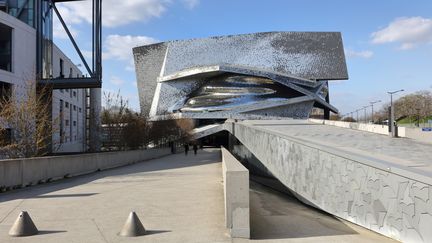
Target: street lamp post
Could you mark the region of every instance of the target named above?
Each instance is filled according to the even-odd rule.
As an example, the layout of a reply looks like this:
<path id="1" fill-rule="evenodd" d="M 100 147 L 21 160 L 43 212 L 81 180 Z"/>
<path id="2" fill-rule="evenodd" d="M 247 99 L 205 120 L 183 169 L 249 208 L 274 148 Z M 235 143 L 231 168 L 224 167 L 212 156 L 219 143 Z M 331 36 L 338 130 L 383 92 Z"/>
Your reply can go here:
<path id="1" fill-rule="evenodd" d="M 358 108 L 356 111 L 357 114 L 356 119 L 357 117 L 356 121 L 358 124 L 359 120 L 359 112 L 358 114 L 359 110 Z"/>
<path id="2" fill-rule="evenodd" d="M 394 137 L 396 136 L 394 120 L 394 111 L 392 95 L 397 93 L 400 92 L 404 91 L 404 89 L 400 89 L 402 90 L 392 91 L 390 91 L 386 93 L 390 94 L 391 101 L 390 104 L 390 120 L 391 136 Z"/>
<path id="3" fill-rule="evenodd" d="M 367 123 L 367 113 L 366 108 L 369 106 L 365 106 L 363 107 L 364 111 L 364 122 Z"/>
<path id="4" fill-rule="evenodd" d="M 375 103 L 377 103 L 381 102 L 381 100 L 377 100 L 377 101 L 370 102 L 371 106 L 371 113 L 372 119 L 372 123 L 374 123 L 374 108 L 373 107 Z"/>

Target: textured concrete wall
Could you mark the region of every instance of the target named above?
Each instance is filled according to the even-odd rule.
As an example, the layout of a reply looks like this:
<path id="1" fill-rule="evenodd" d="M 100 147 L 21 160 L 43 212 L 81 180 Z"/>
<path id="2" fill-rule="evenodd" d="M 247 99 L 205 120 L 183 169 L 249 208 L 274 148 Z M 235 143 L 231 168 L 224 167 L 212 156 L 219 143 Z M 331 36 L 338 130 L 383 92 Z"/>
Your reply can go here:
<path id="1" fill-rule="evenodd" d="M 221 148 L 222 154 L 222 169 L 224 185 L 224 195 L 225 217 L 226 227 L 229 228 L 231 237 L 238 238 L 250 238 L 250 225 L 249 192 L 249 171 L 228 151 L 223 147 Z"/>
<path id="2" fill-rule="evenodd" d="M 75 155 L 46 157 L 25 159 L 0 160 L 0 188 L 6 188 L 24 186 L 37 183 L 41 181 L 60 179 L 66 176 L 73 176 L 126 165 L 167 155 L 171 153 L 168 147 L 163 149 L 141 150 L 110 152 Z"/>
<path id="3" fill-rule="evenodd" d="M 332 214 L 392 238 L 405 242 L 432 242 L 432 232 L 429 228 L 432 224 L 432 179 L 428 177 L 382 161 L 373 160 L 372 158 L 351 154 L 335 148 L 312 144 L 288 136 L 284 136 L 251 126 L 236 123 L 235 125 L 225 123 L 225 128 L 229 131 L 261 161 L 269 170 L 273 174 L 301 200 L 306 203 Z"/>

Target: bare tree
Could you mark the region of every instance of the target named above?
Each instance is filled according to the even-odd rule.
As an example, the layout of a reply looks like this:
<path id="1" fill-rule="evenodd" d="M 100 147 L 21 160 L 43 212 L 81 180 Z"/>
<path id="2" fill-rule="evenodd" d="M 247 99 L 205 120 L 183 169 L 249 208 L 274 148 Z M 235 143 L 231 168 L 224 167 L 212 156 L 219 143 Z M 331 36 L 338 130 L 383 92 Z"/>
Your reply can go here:
<path id="1" fill-rule="evenodd" d="M 157 146 L 166 145 L 171 142 L 178 141 L 187 141 L 190 137 L 190 132 L 194 126 L 193 120 L 189 119 L 175 119 L 167 115 L 164 120 L 154 121 L 150 121 L 143 115 L 133 111 L 128 106 L 128 101 L 122 97 L 119 91 L 115 94 L 104 92 L 104 104 L 102 112 L 103 148 L 106 150 L 121 150 L 145 148 L 149 146 Z"/>
<path id="2" fill-rule="evenodd" d="M 103 138 L 102 145 L 104 149 L 109 150 L 121 150 L 125 149 L 125 142 L 123 141 L 122 130 L 125 123 L 125 115 L 128 109 L 128 101 L 120 95 L 120 89 L 115 94 L 110 92 L 103 92 L 103 105 L 101 114 L 102 130 Z"/>
<path id="3" fill-rule="evenodd" d="M 423 90 L 410 94 L 404 96 L 394 101 L 395 112 L 395 116 L 396 120 L 403 118 L 407 118 L 413 122 L 417 121 L 419 119 L 425 119 L 432 116 L 432 92 Z M 389 110 L 390 104 L 384 104 L 382 109 L 374 115 L 381 121 L 387 120 L 389 116 Z"/>
<path id="4" fill-rule="evenodd" d="M 51 113 L 52 91 L 50 86 L 36 87 L 35 82 L 28 81 L 25 85 L 24 89 L 25 91 L 23 96 L 19 96 L 16 92 L 11 92 L 10 97 L 3 97 L 0 101 L 0 130 L 3 135 L 9 133 L 10 136 L 0 136 L 0 154 L 7 158 L 33 157 L 45 155 L 50 152 L 53 146 L 59 147 L 61 144 L 52 144 L 52 135 L 57 128 L 58 118 L 52 120 Z"/>

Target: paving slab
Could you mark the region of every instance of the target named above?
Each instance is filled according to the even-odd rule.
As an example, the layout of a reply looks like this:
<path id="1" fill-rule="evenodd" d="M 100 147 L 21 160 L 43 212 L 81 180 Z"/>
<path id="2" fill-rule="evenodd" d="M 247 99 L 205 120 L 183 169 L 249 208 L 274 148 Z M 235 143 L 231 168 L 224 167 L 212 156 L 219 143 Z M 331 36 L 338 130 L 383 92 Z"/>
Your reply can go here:
<path id="1" fill-rule="evenodd" d="M 304 205 L 295 199 L 254 183 L 251 184 L 251 215 L 252 239 L 231 239 L 224 225 L 223 191 L 220 150 L 216 149 L 199 150 L 197 156 L 178 154 L 101 172 L 0 194 L 0 242 L 44 242 L 98 243 L 113 242 L 267 242 L 391 242 L 389 239 L 330 215 Z M 8 236 L 8 231 L 21 210 L 28 211 L 39 230 L 40 234 L 28 237 L 15 238 Z M 130 211 L 135 211 L 149 233 L 135 238 L 122 237 L 118 235 Z"/>
<path id="2" fill-rule="evenodd" d="M 220 149 L 198 150 L 198 156 L 178 154 L 115 169 L 6 193 L 0 195 L 0 242 L 141 242 L 231 242 L 224 225 L 223 193 L 220 157 Z M 14 238 L 8 236 L 8 231 L 21 210 L 27 210 L 42 234 L 30 237 Z M 135 211 L 143 224 L 148 231 L 147 235 L 135 238 L 121 237 L 118 234 L 126 220 L 130 211 Z"/>

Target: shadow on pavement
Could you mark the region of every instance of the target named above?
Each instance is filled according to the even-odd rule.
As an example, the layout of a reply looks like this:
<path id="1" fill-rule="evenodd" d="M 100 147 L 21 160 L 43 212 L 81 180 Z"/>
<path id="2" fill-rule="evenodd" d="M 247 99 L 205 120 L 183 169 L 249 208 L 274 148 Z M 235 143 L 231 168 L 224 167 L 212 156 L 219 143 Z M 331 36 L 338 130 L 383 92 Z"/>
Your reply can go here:
<path id="1" fill-rule="evenodd" d="M 32 186 L 3 193 L 0 193 L 0 203 L 2 202 L 19 199 L 64 197 L 89 196 L 95 195 L 97 193 L 76 194 L 66 195 L 68 194 L 50 195 L 43 195 L 45 194 L 69 188 L 91 182 L 106 177 L 127 175 L 139 173 L 149 173 L 149 175 L 158 171 L 164 171 L 164 173 L 170 173 L 164 170 L 169 170 L 187 167 L 196 166 L 214 163 L 219 163 L 221 160 L 220 148 L 208 148 L 203 150 L 198 150 L 198 154 L 196 156 L 190 153 L 186 156 L 182 153 L 173 154 L 150 160 L 144 161 L 129 165 L 101 171 L 96 171 L 93 173 L 59 180 L 39 185 Z M 168 158 L 171 161 L 167 161 Z"/>
<path id="2" fill-rule="evenodd" d="M 299 238 L 325 236 L 346 235 L 359 234 L 354 230 L 336 218 L 331 215 L 310 206 L 304 204 L 291 195 L 281 193 L 270 188 L 253 181 L 250 181 L 250 188 L 251 239 L 263 240 L 264 239 L 276 239 Z"/>
<path id="3" fill-rule="evenodd" d="M 99 194 L 100 193 L 83 193 L 79 194 L 64 194 L 46 195 L 41 195 L 35 196 L 32 198 L 58 198 L 75 197 L 82 197 L 91 196 Z"/>
<path id="4" fill-rule="evenodd" d="M 40 230 L 38 233 L 38 235 L 52 234 L 59 233 L 64 233 L 68 231 L 60 230 Z"/>

